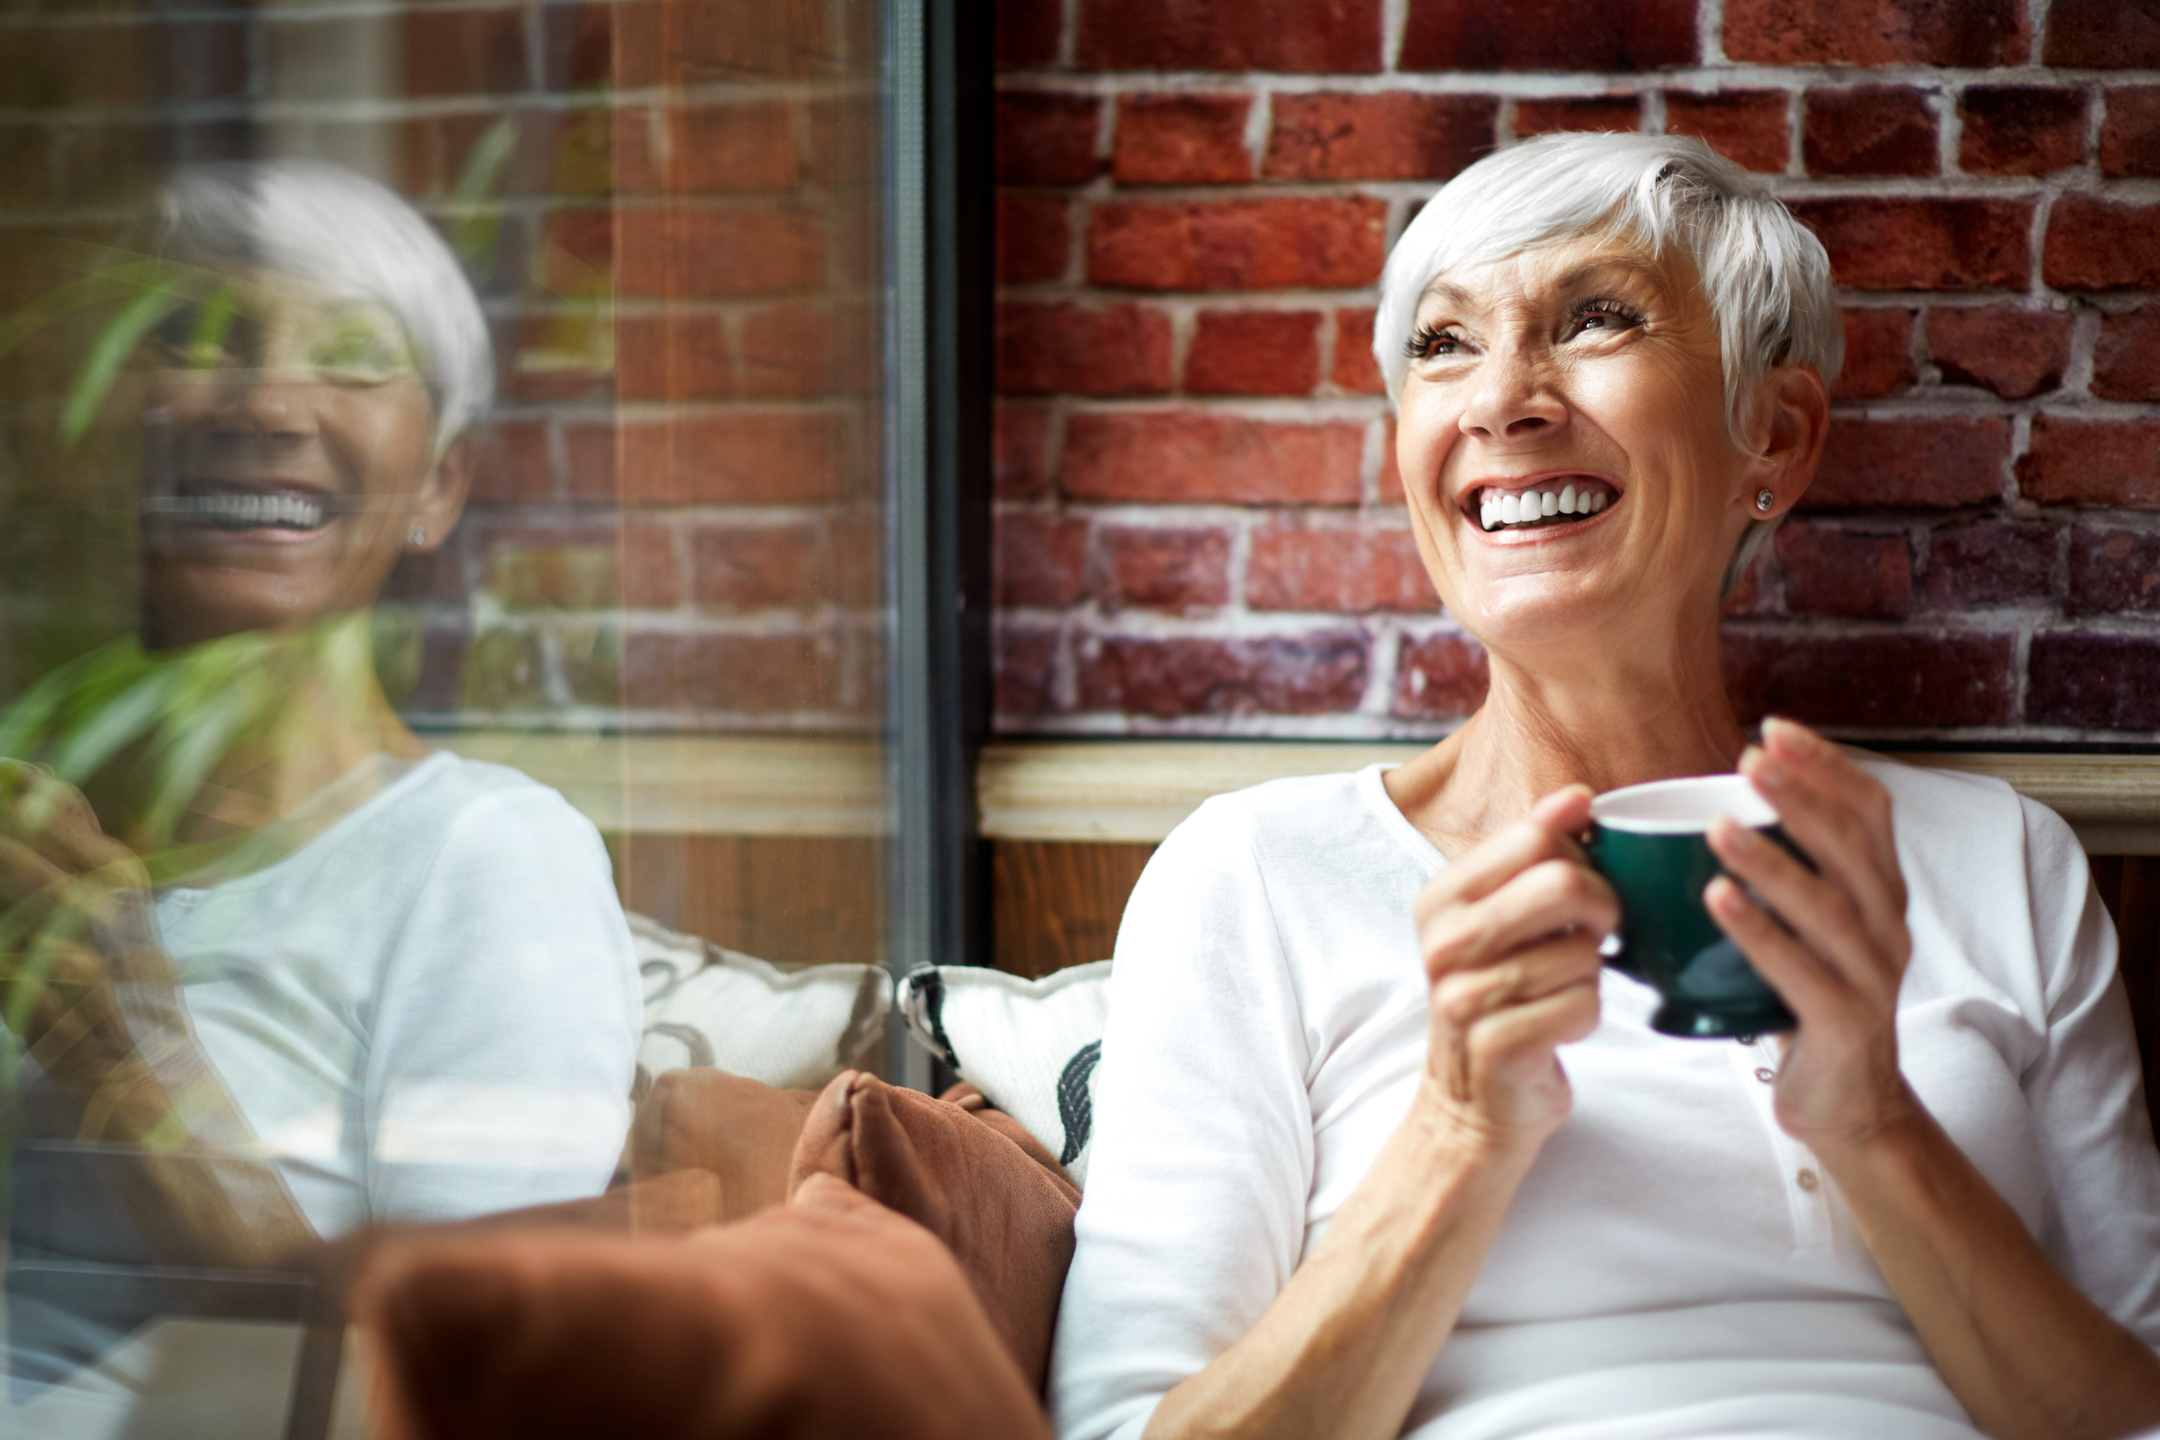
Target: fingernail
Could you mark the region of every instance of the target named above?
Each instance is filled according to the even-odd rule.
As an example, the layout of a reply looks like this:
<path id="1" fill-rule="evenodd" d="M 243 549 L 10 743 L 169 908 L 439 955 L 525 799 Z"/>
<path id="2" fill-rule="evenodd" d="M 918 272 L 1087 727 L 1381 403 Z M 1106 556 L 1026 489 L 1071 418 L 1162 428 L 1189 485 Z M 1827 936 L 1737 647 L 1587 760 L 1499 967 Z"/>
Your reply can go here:
<path id="1" fill-rule="evenodd" d="M 1736 886 L 1721 877 L 1710 884 L 1706 898 L 1711 907 L 1727 915 L 1738 914 L 1742 908 L 1742 899 Z"/>
<path id="2" fill-rule="evenodd" d="M 1798 753 L 1813 753 L 1819 744 L 1812 732 L 1795 722 L 1774 716 L 1765 719 L 1763 728 L 1766 739 L 1774 736 L 1780 745 Z"/>
<path id="3" fill-rule="evenodd" d="M 1757 761 L 1748 772 L 1750 779 L 1756 783 L 1773 787 L 1783 786 L 1789 780 L 1789 773 L 1784 766 L 1764 754 Z"/>

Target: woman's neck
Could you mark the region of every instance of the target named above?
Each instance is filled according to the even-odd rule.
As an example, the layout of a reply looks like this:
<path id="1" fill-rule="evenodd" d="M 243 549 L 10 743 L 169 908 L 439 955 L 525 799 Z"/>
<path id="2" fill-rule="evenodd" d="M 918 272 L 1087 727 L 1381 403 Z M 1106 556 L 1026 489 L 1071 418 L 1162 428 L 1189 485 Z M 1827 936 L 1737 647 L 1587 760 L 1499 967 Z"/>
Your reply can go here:
<path id="1" fill-rule="evenodd" d="M 1600 791 L 1659 778 L 1731 770 L 1747 741 L 1723 689 L 1714 630 L 1653 657 L 1625 653 L 1577 654 L 1557 663 L 1527 663 L 1495 653 L 1491 658 L 1491 684 L 1486 701 L 1465 725 L 1420 757 L 1388 773 L 1385 788 L 1406 817 L 1450 856 L 1458 856 L 1494 832 L 1519 819 L 1538 798 L 1573 783 Z"/>
<path id="2" fill-rule="evenodd" d="M 274 720 L 256 727 L 222 757 L 199 792 L 179 838 L 184 843 L 203 843 L 264 826 L 287 816 L 377 755 L 413 761 L 429 752 L 391 707 L 375 673 L 363 618 L 326 633 L 326 642 L 309 651 L 315 661 L 299 674 Z"/>
<path id="3" fill-rule="evenodd" d="M 301 706 L 306 718 L 259 743 L 236 747 L 212 773 L 191 816 L 187 840 L 200 841 L 231 830 L 256 828 L 288 815 L 371 758 L 385 754 L 402 759 L 421 758 L 427 750 L 383 701 L 358 715 L 322 704 L 312 695 Z"/>

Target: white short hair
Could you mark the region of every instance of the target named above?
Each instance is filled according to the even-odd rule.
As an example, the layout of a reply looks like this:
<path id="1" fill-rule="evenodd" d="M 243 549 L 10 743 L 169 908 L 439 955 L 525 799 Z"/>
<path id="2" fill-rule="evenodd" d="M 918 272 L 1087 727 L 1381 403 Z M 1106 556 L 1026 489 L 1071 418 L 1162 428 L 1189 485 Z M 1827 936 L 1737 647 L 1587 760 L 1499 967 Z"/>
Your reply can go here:
<path id="1" fill-rule="evenodd" d="M 161 255 L 190 263 L 250 265 L 381 303 L 397 318 L 417 355 L 433 401 L 437 453 L 484 418 L 493 399 L 494 360 L 486 322 L 472 287 L 446 242 L 414 209 L 387 188 L 351 170 L 316 160 L 281 159 L 209 164 L 182 169 L 167 182 L 161 194 Z"/>
<path id="2" fill-rule="evenodd" d="M 1702 281 L 1719 332 L 1728 424 L 1736 443 L 1746 448 L 1744 402 L 1761 376 L 1777 364 L 1811 365 L 1829 386 L 1843 365 L 1843 334 L 1825 248 L 1754 176 L 1695 138 L 1628 134 L 1563 134 L 1532 139 L 1477 161 L 1437 192 L 1406 229 L 1385 264 L 1374 330 L 1374 352 L 1391 398 L 1399 403 L 1409 364 L 1408 344 L 1422 294 L 1444 272 L 1495 261 L 1537 246 L 1585 235 L 1610 234 L 1638 241 L 1656 255 L 1673 245 L 1690 258 Z M 1774 521 L 1752 521 L 1727 569 L 1728 589 L 1777 527 Z"/>

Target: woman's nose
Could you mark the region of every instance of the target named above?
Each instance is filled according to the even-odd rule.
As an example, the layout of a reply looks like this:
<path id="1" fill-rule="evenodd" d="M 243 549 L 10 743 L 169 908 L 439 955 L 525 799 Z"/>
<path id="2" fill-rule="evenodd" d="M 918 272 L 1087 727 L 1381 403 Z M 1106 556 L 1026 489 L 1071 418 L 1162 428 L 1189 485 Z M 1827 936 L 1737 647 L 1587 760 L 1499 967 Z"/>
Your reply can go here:
<path id="1" fill-rule="evenodd" d="M 1488 441 L 1511 442 L 1547 438 L 1566 423 L 1567 411 L 1551 384 L 1545 367 L 1521 346 L 1508 346 L 1491 352 L 1479 369 L 1476 386 L 1458 424 L 1464 434 Z"/>
<path id="2" fill-rule="evenodd" d="M 220 427 L 268 436 L 304 437 L 313 430 L 314 405 L 309 401 L 313 383 L 280 371 L 254 370 L 231 373 L 221 379 L 213 416 Z"/>

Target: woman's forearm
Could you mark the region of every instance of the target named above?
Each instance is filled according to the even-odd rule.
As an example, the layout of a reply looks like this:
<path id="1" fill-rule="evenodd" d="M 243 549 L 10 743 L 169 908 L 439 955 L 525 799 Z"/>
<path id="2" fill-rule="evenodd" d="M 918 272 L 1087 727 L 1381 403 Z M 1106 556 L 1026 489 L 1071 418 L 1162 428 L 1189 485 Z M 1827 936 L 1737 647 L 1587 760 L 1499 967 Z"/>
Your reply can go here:
<path id="1" fill-rule="evenodd" d="M 1147 1427 L 1147 1440 L 1205 1437 L 1388 1440 L 1397 1435 L 1435 1356 L 1451 1330 L 1521 1179 L 1537 1153 L 1534 1144 L 1498 1152 L 1455 1142 L 1414 1109 L 1254 1330 L 1166 1396 Z"/>
<path id="2" fill-rule="evenodd" d="M 276 1263 L 306 1248 L 317 1237 L 273 1166 L 248 1154 L 255 1140 L 243 1115 L 200 1048 L 184 1016 L 136 1017 L 133 1025 L 79 1023 L 82 1013 L 107 1007 L 86 1003 L 50 1029 L 30 1054 L 64 1077 L 80 1108 L 81 1140 L 123 1147 L 113 1158 L 118 1193 L 153 1260 L 164 1266 L 256 1268 Z M 65 1056 L 52 1053 L 70 1039 Z"/>
<path id="3" fill-rule="evenodd" d="M 1895 1131 L 1817 1152 L 1852 1209 L 1872 1255 L 1913 1322 L 1939 1371 L 1979 1427 L 1999 1440 L 2112 1440 L 2160 1423 L 2160 1357 L 2080 1294 L 2054 1267 L 2013 1211 L 1917 1101 Z"/>

